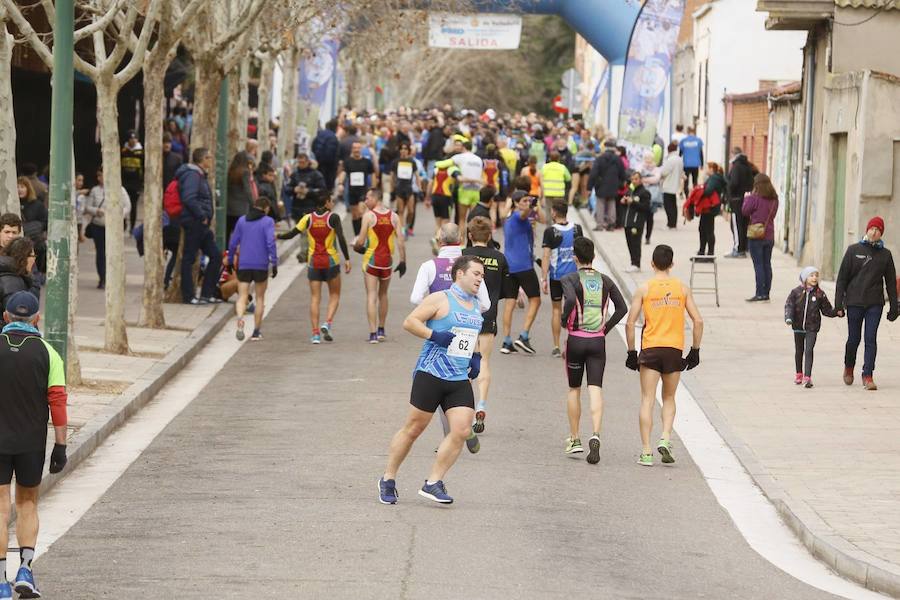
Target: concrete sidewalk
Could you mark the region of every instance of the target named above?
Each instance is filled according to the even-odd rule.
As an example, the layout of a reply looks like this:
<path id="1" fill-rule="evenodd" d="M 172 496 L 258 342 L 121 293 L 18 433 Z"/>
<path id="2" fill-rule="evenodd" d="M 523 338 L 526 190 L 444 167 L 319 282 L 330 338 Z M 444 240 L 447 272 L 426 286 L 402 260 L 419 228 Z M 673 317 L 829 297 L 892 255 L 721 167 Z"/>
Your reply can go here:
<path id="1" fill-rule="evenodd" d="M 68 413 L 69 417 L 68 445 L 69 465 L 60 475 L 50 475 L 45 471 L 42 494 L 85 459 L 107 436 L 151 399 L 234 315 L 234 303 L 194 306 L 179 304 L 164 304 L 167 329 L 149 329 L 136 326 L 140 316 L 143 280 L 143 259 L 138 255 L 133 237 L 126 237 L 124 258 L 126 266 L 126 320 L 130 355 L 103 353 L 105 331 L 104 326 L 105 302 L 104 291 L 96 288 L 98 279 L 95 267 L 95 251 L 91 240 L 78 244 L 79 297 L 74 329 L 83 379 L 83 385 L 69 387 Z M 297 237 L 286 242 L 278 241 L 279 260 L 293 259 L 302 238 Z M 48 440 L 48 449 L 53 445 L 52 428 Z"/>
<path id="2" fill-rule="evenodd" d="M 825 318 L 817 341 L 812 390 L 793 385 L 793 341 L 791 331 L 783 322 L 783 304 L 790 290 L 799 284 L 799 269 L 792 256 L 774 250 L 772 302 L 759 305 L 743 301 L 755 292 L 752 260 L 721 258 L 732 249 L 732 237 L 726 220 L 716 219 L 720 308 L 711 294 L 695 294 L 705 325 L 700 368 L 685 374 L 683 381 L 717 429 L 804 544 L 837 572 L 872 589 L 900 596 L 900 517 L 896 511 L 900 490 L 900 366 L 894 349 L 900 341 L 900 325 L 883 320 L 878 334 L 881 350 L 874 377 L 881 390 L 872 393 L 862 389 L 858 368 L 854 386 L 844 386 L 842 376 L 846 320 Z M 651 275 L 650 256 L 656 244 L 669 244 L 675 251 L 674 275 L 688 283 L 691 267 L 689 259 L 699 247 L 697 221 L 667 231 L 663 212 L 657 212 L 651 246 L 643 245 L 642 272 L 624 273 L 630 261 L 623 232 L 590 232 L 627 297 Z M 580 215 L 587 233 L 594 220 L 582 209 Z M 695 288 L 712 284 L 712 275 L 695 279 Z M 823 282 L 822 287 L 833 301 L 834 282 Z M 856 366 L 862 367 L 862 346 Z"/>

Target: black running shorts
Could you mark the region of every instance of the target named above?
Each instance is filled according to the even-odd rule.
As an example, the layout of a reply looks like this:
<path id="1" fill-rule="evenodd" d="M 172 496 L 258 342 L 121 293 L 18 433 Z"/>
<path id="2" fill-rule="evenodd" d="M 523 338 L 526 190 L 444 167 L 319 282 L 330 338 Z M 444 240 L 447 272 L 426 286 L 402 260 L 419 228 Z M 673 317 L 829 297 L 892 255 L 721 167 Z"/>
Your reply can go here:
<path id="1" fill-rule="evenodd" d="M 244 283 L 260 283 L 265 282 L 268 278 L 268 270 L 248 269 L 239 269 L 237 272 L 237 281 Z"/>
<path id="2" fill-rule="evenodd" d="M 466 407 L 474 410 L 474 397 L 471 384 L 468 380 L 456 381 L 443 380 L 423 371 L 415 371 L 410 398 L 410 404 L 416 408 L 425 412 L 434 413 L 440 406 L 445 412 L 456 407 Z"/>
<path id="3" fill-rule="evenodd" d="M 483 321 L 481 330 L 479 334 L 486 334 L 497 335 L 497 328 L 496 313 L 494 313 L 494 318 L 488 318 L 487 315 L 489 313 L 483 313 Z"/>
<path id="4" fill-rule="evenodd" d="M 308 275 L 308 279 L 311 281 L 327 282 L 339 276 L 340 274 L 340 265 L 335 265 L 330 267 L 322 269 L 312 268 L 311 267 L 307 269 Z"/>
<path id="5" fill-rule="evenodd" d="M 664 374 L 668 374 L 683 371 L 685 367 L 682 351 L 676 348 L 664 347 L 655 347 L 642 350 L 639 357 L 639 365 L 643 368 L 647 368 Z"/>
<path id="6" fill-rule="evenodd" d="M 433 213 L 435 218 L 448 219 L 450 218 L 451 197 L 440 195 L 432 195 L 432 205 Z"/>
<path id="7" fill-rule="evenodd" d="M 582 337 L 569 334 L 567 339 L 566 348 L 564 356 L 569 385 L 570 388 L 581 388 L 584 372 L 587 371 L 587 385 L 602 387 L 606 363 L 605 337 Z"/>
<path id="8" fill-rule="evenodd" d="M 0 456 L 0 485 L 10 485 L 14 472 L 17 484 L 26 487 L 35 487 L 41 483 L 46 451 L 43 450 L 12 455 L 6 454 Z"/>
<path id="9" fill-rule="evenodd" d="M 561 284 L 560 280 L 549 279 L 549 289 L 550 293 L 551 301 L 561 301 L 563 297 L 563 293 Z"/>
<path id="10" fill-rule="evenodd" d="M 532 269 L 515 273 L 510 273 L 504 282 L 504 291 L 503 298 L 512 299 L 517 298 L 520 286 L 523 290 L 528 298 L 541 297 L 540 284 L 536 272 Z"/>

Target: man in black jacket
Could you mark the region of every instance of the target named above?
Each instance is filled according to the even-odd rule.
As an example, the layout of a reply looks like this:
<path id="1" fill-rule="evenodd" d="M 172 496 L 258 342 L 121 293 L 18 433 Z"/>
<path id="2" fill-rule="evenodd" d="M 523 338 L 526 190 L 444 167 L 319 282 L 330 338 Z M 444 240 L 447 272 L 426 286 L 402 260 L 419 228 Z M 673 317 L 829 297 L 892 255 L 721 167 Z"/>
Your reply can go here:
<path id="1" fill-rule="evenodd" d="M 325 184 L 330 193 L 333 190 L 338 166 L 340 146 L 336 135 L 337 121 L 333 119 L 326 123 L 325 128 L 319 131 L 313 142 L 311 149 L 317 161 L 318 167 L 324 178 Z"/>
<path id="2" fill-rule="evenodd" d="M 213 202 L 207 174 L 213 164 L 212 157 L 208 149 L 201 147 L 193 150 L 191 163 L 183 166 L 176 172 L 182 209 L 179 221 L 184 233 L 184 244 L 181 269 L 181 286 L 183 303 L 195 305 L 222 302 L 214 296 L 222 258 L 222 254 L 216 243 L 214 234 L 210 228 L 213 216 Z M 208 259 L 207 267 L 203 273 L 203 283 L 199 299 L 194 296 L 195 291 L 192 271 L 197 252 L 202 252 Z"/>
<path id="3" fill-rule="evenodd" d="M 745 258 L 747 251 L 747 229 L 748 223 L 747 218 L 743 216 L 742 209 L 744 193 L 752 191 L 754 178 L 758 171 L 748 160 L 739 147 L 733 149 L 734 157 L 731 162 L 731 168 L 728 174 L 727 192 L 729 209 L 732 213 L 731 226 L 734 239 L 734 247 L 732 252 L 725 257 L 731 258 Z"/>
<path id="4" fill-rule="evenodd" d="M 898 316 L 896 271 L 891 252 L 883 244 L 884 220 L 877 216 L 868 221 L 865 237 L 859 242 L 848 247 L 841 263 L 836 283 L 835 310 L 846 311 L 848 322 L 848 338 L 845 350 L 845 365 L 843 377 L 845 385 L 852 385 L 858 347 L 862 337 L 863 324 L 865 325 L 864 342 L 864 362 L 862 370 L 862 385 L 868 390 L 877 390 L 873 377 L 877 348 L 877 330 L 883 313 L 885 288 L 887 292 L 889 305 L 887 319 L 894 322 Z"/>
<path id="5" fill-rule="evenodd" d="M 641 249 L 641 243 L 644 225 L 647 218 L 651 211 L 651 193 L 642 186 L 642 177 L 639 171 L 633 171 L 631 177 L 631 185 L 629 191 L 622 199 L 622 203 L 626 208 L 624 218 L 624 229 L 631 260 L 631 265 L 625 269 L 626 273 L 640 271 Z"/>
<path id="6" fill-rule="evenodd" d="M 626 174 L 624 166 L 616 150 L 615 140 L 607 140 L 604 144 L 604 152 L 595 160 L 588 179 L 588 189 L 593 189 L 596 197 L 596 204 L 594 213 L 595 223 L 594 231 L 599 231 L 604 229 L 611 230 L 615 228 L 616 218 L 616 199 L 618 191 L 626 180 Z"/>

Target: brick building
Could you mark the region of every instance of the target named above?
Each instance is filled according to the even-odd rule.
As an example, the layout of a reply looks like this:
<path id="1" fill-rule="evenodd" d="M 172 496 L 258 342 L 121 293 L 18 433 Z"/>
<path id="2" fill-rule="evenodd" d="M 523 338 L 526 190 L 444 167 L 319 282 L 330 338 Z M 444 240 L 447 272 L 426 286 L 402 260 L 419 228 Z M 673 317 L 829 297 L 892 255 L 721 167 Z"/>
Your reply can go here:
<path id="1" fill-rule="evenodd" d="M 732 149 L 737 146 L 741 148 L 750 161 L 763 173 L 767 172 L 769 145 L 769 112 L 768 99 L 770 94 L 776 86 L 770 82 L 761 82 L 760 90 L 750 93 L 725 95 L 725 120 L 726 154 L 729 161 L 732 157 Z"/>

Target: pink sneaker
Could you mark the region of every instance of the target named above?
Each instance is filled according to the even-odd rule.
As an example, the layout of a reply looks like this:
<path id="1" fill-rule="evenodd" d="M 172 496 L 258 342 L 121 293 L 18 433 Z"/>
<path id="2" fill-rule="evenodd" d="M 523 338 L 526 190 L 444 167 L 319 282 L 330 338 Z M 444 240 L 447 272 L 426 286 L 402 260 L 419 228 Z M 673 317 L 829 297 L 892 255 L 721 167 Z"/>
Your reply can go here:
<path id="1" fill-rule="evenodd" d="M 803 384 L 805 388 L 812 388 L 813 386 L 811 379 L 811 377 L 803 377 Z"/>
<path id="2" fill-rule="evenodd" d="M 804 382 L 803 381 L 803 377 L 804 378 L 802 373 L 799 372 L 795 374 L 794 384 L 799 385 Z"/>

